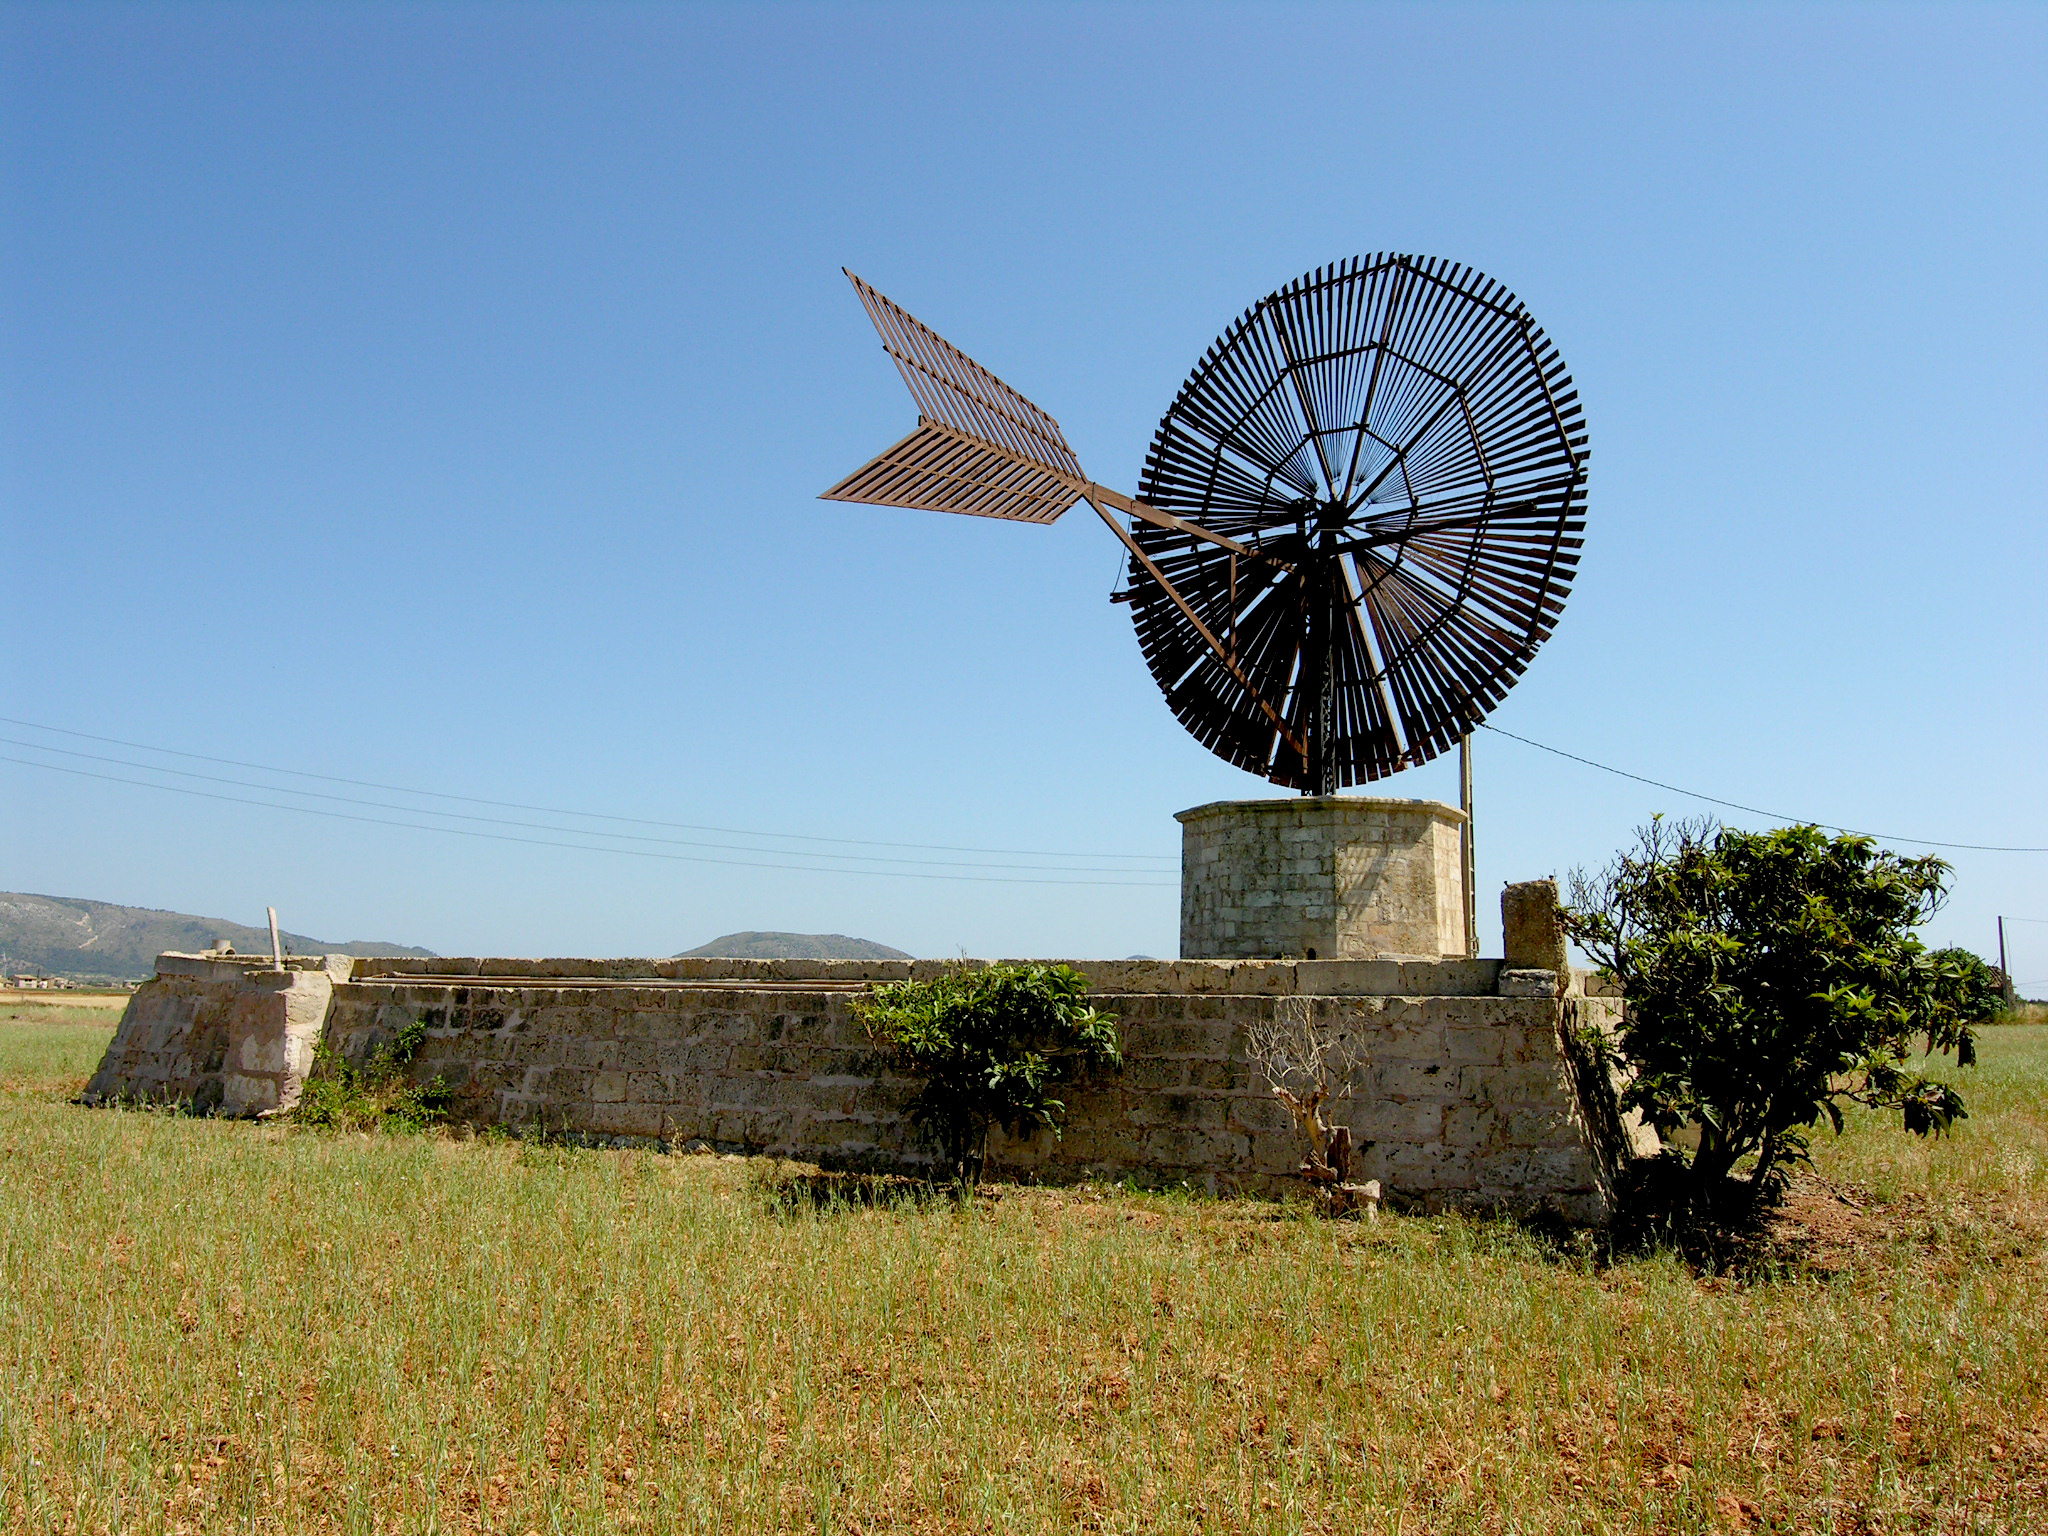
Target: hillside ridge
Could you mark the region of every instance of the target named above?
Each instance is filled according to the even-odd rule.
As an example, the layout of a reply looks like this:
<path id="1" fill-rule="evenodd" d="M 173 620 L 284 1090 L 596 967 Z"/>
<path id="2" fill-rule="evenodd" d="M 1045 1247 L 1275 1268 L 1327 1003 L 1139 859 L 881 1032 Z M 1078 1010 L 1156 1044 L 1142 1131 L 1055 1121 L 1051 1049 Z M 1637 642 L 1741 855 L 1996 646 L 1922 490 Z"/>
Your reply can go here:
<path id="1" fill-rule="evenodd" d="M 683 952 L 675 958 L 707 957 L 761 959 L 838 959 L 873 960 L 913 958 L 905 952 L 873 941 L 840 934 L 806 934 L 789 932 L 748 930 L 723 935 L 696 948 Z"/>
<path id="2" fill-rule="evenodd" d="M 82 982 L 122 982 L 150 976 L 157 955 L 165 951 L 200 952 L 224 940 L 243 953 L 268 953 L 269 930 L 222 919 L 86 899 L 0 891 L 0 972 L 38 971 Z M 362 957 L 434 957 L 431 950 L 380 941 L 331 942 L 280 930 L 280 938 L 288 952 L 300 954 L 344 954 Z"/>

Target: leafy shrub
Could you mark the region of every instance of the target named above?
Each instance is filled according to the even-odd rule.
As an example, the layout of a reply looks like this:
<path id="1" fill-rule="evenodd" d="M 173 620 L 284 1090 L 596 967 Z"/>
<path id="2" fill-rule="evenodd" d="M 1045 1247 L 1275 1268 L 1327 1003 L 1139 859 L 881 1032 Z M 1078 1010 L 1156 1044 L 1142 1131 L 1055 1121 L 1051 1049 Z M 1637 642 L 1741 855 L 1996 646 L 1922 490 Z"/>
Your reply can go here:
<path id="1" fill-rule="evenodd" d="M 990 1126 L 999 1124 L 1017 1134 L 1044 1127 L 1058 1133 L 1066 1105 L 1050 1091 L 1083 1069 L 1121 1064 L 1115 1017 L 1096 1010 L 1087 1003 L 1088 978 L 1066 965 L 1026 964 L 955 970 L 929 980 L 881 985 L 854 1003 L 855 1014 L 871 1037 L 889 1047 L 900 1068 L 924 1084 L 911 1107 L 912 1119 L 937 1141 L 949 1174 L 964 1187 L 980 1182 Z"/>
<path id="2" fill-rule="evenodd" d="M 324 1043 L 317 1047 L 315 1066 L 290 1117 L 297 1123 L 353 1131 L 386 1130 L 419 1131 L 445 1119 L 453 1095 L 439 1076 L 426 1083 L 414 1082 L 409 1069 L 426 1037 L 426 1024 L 415 1021 L 373 1051 L 361 1067 L 353 1066 Z"/>
<path id="3" fill-rule="evenodd" d="M 2004 1022 L 2013 1008 L 2008 999 L 2008 984 L 2003 972 L 1970 950 L 1958 947 L 1950 947 L 1930 952 L 1929 959 L 1955 972 L 1958 980 L 1959 1008 L 1968 1023 L 1977 1024 Z"/>
<path id="4" fill-rule="evenodd" d="M 1660 820 L 1639 832 L 1639 844 L 1594 878 L 1575 871 L 1563 919 L 1568 933 L 1623 990 L 1628 1004 L 1614 1047 L 1630 1075 L 1622 1107 L 1639 1110 L 1661 1133 L 1697 1136 L 1694 1150 L 1667 1152 L 1684 1176 L 1657 1180 L 1690 1220 L 1746 1217 L 1779 1194 L 1788 1164 L 1806 1159 L 1808 1130 L 1825 1117 L 1839 1133 L 1844 1102 L 1897 1109 L 1908 1131 L 1940 1133 L 1967 1113 L 1956 1089 L 1907 1070 L 1917 1040 L 1967 1066 L 1975 1061 L 1971 1025 L 1989 1012 L 1985 978 L 1955 951 L 1927 952 L 1912 931 L 1941 905 L 1948 866 L 1936 857 L 1902 858 L 1859 836 L 1829 837 L 1810 825 L 1753 834 L 1698 820 L 1667 825 Z M 1739 1163 L 1756 1159 L 1747 1181 L 1734 1178 Z"/>

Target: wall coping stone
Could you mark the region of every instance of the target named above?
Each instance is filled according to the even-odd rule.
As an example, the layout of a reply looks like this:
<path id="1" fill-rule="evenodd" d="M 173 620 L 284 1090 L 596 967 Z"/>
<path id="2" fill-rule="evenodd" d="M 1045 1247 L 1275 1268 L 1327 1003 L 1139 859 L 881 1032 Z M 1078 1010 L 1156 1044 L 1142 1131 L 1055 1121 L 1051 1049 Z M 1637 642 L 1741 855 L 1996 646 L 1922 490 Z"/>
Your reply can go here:
<path id="1" fill-rule="evenodd" d="M 307 956 L 286 955 L 281 973 L 268 955 L 164 952 L 158 955 L 155 972 L 156 976 L 187 976 L 206 980 L 233 982 L 247 979 L 253 982 L 262 976 L 321 971 L 334 980 L 348 980 L 357 962 L 355 957 L 343 955 Z"/>
<path id="2" fill-rule="evenodd" d="M 1066 963 L 1088 976 L 1097 995 L 1158 994 L 1369 996 L 1490 996 L 1498 993 L 1502 962 L 1495 959 L 1391 958 L 1364 960 L 1037 960 L 1028 963 Z M 957 968 L 1026 961 L 940 960 L 888 961 L 864 960 L 632 959 L 473 957 L 356 959 L 350 976 L 357 982 L 416 982 L 423 985 L 542 983 L 778 983 L 809 982 L 852 985 L 930 978 Z"/>
<path id="3" fill-rule="evenodd" d="M 1253 814 L 1280 820 L 1298 820 L 1311 816 L 1319 818 L 1372 816 L 1392 812 L 1425 814 L 1454 825 L 1462 825 L 1467 818 L 1462 810 L 1437 800 L 1353 795 L 1336 795 L 1215 801 L 1175 813 L 1175 819 L 1182 823 L 1227 816 L 1238 818 Z"/>

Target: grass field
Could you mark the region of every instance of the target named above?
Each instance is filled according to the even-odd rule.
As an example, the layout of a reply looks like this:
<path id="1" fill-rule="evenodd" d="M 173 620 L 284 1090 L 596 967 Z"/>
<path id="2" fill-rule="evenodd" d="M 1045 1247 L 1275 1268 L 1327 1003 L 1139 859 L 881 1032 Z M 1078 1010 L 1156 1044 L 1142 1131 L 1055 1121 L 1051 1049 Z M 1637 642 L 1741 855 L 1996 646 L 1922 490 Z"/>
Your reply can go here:
<path id="1" fill-rule="evenodd" d="M 1781 1223 L 1773 1268 L 1750 1279 L 1700 1278 L 1667 1256 L 1605 1263 L 1507 1224 L 1419 1217 L 1325 1224 L 1267 1206 L 1100 1191 L 1000 1190 L 963 1211 L 943 1203 L 821 1209 L 775 1197 L 774 1170 L 730 1160 L 417 1137 L 362 1137 L 72 1106 L 112 1018 L 11 1004 L 0 1013 L 0 1521 L 8 1531 L 1040 1531 L 1438 1532 L 2048 1530 L 2048 1027 L 1990 1030 L 1959 1135 L 1928 1145 L 1867 1122 L 1827 1145 Z"/>

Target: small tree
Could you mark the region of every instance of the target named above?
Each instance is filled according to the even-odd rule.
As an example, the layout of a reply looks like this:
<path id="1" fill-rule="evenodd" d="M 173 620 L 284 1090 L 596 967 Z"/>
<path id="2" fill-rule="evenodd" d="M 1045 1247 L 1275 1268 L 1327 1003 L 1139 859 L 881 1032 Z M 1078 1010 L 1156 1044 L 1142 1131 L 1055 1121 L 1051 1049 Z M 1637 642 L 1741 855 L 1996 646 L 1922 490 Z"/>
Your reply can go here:
<path id="1" fill-rule="evenodd" d="M 1968 1066 L 1975 1060 L 1971 1024 L 1988 1012 L 1982 981 L 1951 952 L 1928 953 L 1912 933 L 1942 902 L 1948 867 L 1936 857 L 1904 858 L 1857 836 L 1830 837 L 1810 825 L 1753 834 L 1701 820 L 1668 824 L 1659 819 L 1639 833 L 1639 844 L 1595 877 L 1575 870 L 1563 919 L 1568 933 L 1623 990 L 1627 1006 L 1614 1048 L 1631 1075 L 1621 1105 L 1638 1110 L 1662 1133 L 1696 1131 L 1696 1150 L 1669 1154 L 1685 1164 L 1682 1204 L 1695 1215 L 1748 1213 L 1780 1191 L 1788 1163 L 1806 1159 L 1808 1130 L 1825 1117 L 1839 1133 L 1844 1102 L 1897 1109 L 1907 1130 L 1939 1133 L 1966 1113 L 1955 1089 L 1906 1070 L 1916 1039 Z M 1746 1184 L 1733 1177 L 1741 1161 L 1756 1159 Z"/>
<path id="2" fill-rule="evenodd" d="M 871 1036 L 888 1046 L 906 1073 L 923 1080 L 910 1114 L 937 1141 L 950 1174 L 964 1189 L 980 1181 L 990 1127 L 999 1124 L 1015 1133 L 1049 1127 L 1057 1136 L 1066 1107 L 1050 1090 L 1086 1068 L 1121 1064 L 1115 1016 L 1096 1011 L 1087 1001 L 1088 978 L 1066 965 L 1026 964 L 955 970 L 929 980 L 882 985 L 854 1003 L 855 1014 Z"/>
<path id="3" fill-rule="evenodd" d="M 1316 1018 L 1312 1001 L 1302 998 L 1278 999 L 1271 1019 L 1259 1019 L 1247 1026 L 1247 1054 L 1293 1119 L 1308 1144 L 1308 1158 L 1300 1170 L 1328 1212 L 1338 1215 L 1362 1202 L 1370 1205 L 1378 1200 L 1377 1181 L 1360 1187 L 1352 1183 L 1353 1144 L 1349 1126 L 1332 1124 L 1326 1112 L 1352 1095 L 1365 1055 L 1349 1032 Z"/>

